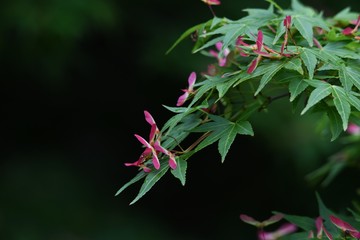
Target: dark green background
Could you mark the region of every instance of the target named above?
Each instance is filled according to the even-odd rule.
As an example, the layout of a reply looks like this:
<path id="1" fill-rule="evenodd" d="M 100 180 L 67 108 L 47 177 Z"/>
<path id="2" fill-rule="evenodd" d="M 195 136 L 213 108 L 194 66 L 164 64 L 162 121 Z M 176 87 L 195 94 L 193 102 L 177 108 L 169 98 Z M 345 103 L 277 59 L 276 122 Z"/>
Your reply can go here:
<path id="1" fill-rule="evenodd" d="M 273 103 L 270 113 L 262 113 L 253 119 L 255 137 L 238 137 L 225 162 L 221 164 L 219 155 L 215 146 L 195 155 L 189 162 L 187 182 L 184 187 L 169 174 L 165 177 L 135 205 L 128 206 L 141 186 L 136 184 L 119 196 L 113 197 L 117 190 L 137 173 L 136 168 L 127 168 L 122 163 L 136 161 L 141 152 L 141 146 L 132 134 L 148 135 L 149 128 L 144 119 L 143 110 L 148 110 L 160 126 L 172 115 L 161 104 L 174 106 L 191 71 L 203 71 L 211 60 L 191 53 L 192 41 L 187 39 L 168 55 L 164 53 L 187 28 L 212 18 L 208 7 L 200 1 L 178 1 L 50 0 L 46 1 L 8 0 L 0 4 L 1 117 L 0 186 L 0 238 L 6 240 L 79 240 L 224 239 L 255 239 L 255 229 L 239 221 L 239 213 L 245 213 L 260 219 L 268 218 L 273 210 L 300 215 L 317 216 L 314 190 L 320 191 L 328 204 L 336 210 L 348 206 L 354 194 L 352 187 L 356 174 L 349 169 L 329 189 L 318 189 L 304 181 L 304 175 L 326 162 L 326 157 L 338 149 L 339 145 L 323 138 L 314 131 L 316 118 L 294 116 L 286 99 Z M 222 0 L 223 5 L 214 7 L 217 15 L 235 19 L 244 16 L 243 8 L 268 7 L 266 1 L 248 1 Z M 358 0 L 340 0 L 302 1 L 330 16 L 349 6 L 355 11 L 359 11 Z M 285 8 L 290 5 L 288 1 L 277 1 Z"/>

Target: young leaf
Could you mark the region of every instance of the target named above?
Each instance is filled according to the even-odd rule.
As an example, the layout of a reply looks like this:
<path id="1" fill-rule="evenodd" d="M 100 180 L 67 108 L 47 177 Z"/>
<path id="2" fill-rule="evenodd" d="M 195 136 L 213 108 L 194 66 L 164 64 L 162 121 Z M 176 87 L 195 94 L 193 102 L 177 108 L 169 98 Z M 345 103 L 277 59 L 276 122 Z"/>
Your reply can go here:
<path id="1" fill-rule="evenodd" d="M 302 110 L 301 115 L 302 115 L 307 111 L 313 106 L 326 97 L 331 93 L 331 85 L 329 84 L 326 86 L 320 86 L 316 88 L 311 93 L 308 100 L 306 107 Z"/>
<path id="2" fill-rule="evenodd" d="M 351 212 L 356 221 L 360 223 L 360 214 L 349 208 L 346 209 L 350 212 Z"/>
<path id="3" fill-rule="evenodd" d="M 327 111 L 327 117 L 328 115 L 330 129 L 332 136 L 331 141 L 333 141 L 337 139 L 342 132 L 343 131 L 342 120 L 336 110 L 332 108 L 329 108 Z"/>
<path id="4" fill-rule="evenodd" d="M 298 58 L 292 58 L 291 60 L 287 62 L 284 66 L 285 68 L 290 70 L 294 70 L 298 72 L 302 75 L 304 74 L 304 72 L 302 68 L 302 63 L 300 59 Z"/>
<path id="5" fill-rule="evenodd" d="M 116 196 L 118 195 L 126 189 L 126 188 L 142 179 L 143 178 L 147 175 L 147 173 L 143 171 L 142 171 L 138 173 L 135 177 L 125 184 L 119 189 L 115 195 Z"/>
<path id="6" fill-rule="evenodd" d="M 219 36 L 221 37 L 217 37 L 209 41 L 208 41 L 200 47 L 193 50 L 192 52 L 193 54 L 203 50 L 210 47 L 215 45 L 217 42 L 221 42 L 223 40 L 223 36 Z"/>
<path id="7" fill-rule="evenodd" d="M 304 81 L 305 81 L 311 86 L 315 88 L 322 87 L 327 87 L 329 86 L 329 82 L 328 84 L 327 82 L 316 79 L 308 80 L 310 79 L 304 79 Z"/>
<path id="8" fill-rule="evenodd" d="M 190 114 L 182 119 L 179 124 L 174 127 L 166 136 L 170 136 L 171 137 L 167 137 L 163 136 L 162 141 L 162 146 L 167 149 L 172 149 L 179 145 L 190 133 L 190 130 L 197 126 L 201 123 L 201 119 L 198 118 L 197 114 Z"/>
<path id="9" fill-rule="evenodd" d="M 177 157 L 179 158 L 176 158 L 177 165 L 176 169 L 171 169 L 171 173 L 177 178 L 178 178 L 183 186 L 185 185 L 186 179 L 187 161 L 182 159 L 183 158 Z"/>
<path id="10" fill-rule="evenodd" d="M 292 234 L 281 237 L 281 240 L 301 240 L 308 239 L 309 232 L 308 234 L 308 232 L 295 232 L 297 233 L 292 233 Z"/>
<path id="11" fill-rule="evenodd" d="M 259 65 L 255 70 L 253 73 L 249 74 L 245 71 L 239 74 L 238 76 L 239 80 L 234 84 L 234 87 L 241 83 L 242 83 L 250 79 L 258 77 L 267 73 L 275 68 L 281 64 L 283 64 L 282 63 L 278 61 L 274 61 L 267 64 Z"/>
<path id="12" fill-rule="evenodd" d="M 239 77 L 235 75 L 235 76 L 227 78 L 224 78 L 223 82 L 216 85 L 216 88 L 219 94 L 218 99 L 216 100 L 222 99 L 224 96 L 232 86 L 234 83 L 238 81 Z"/>
<path id="13" fill-rule="evenodd" d="M 195 151 L 198 151 L 207 146 L 219 140 L 218 149 L 221 156 L 221 160 L 224 161 L 228 151 L 235 138 L 237 134 L 248 135 L 253 135 L 253 131 L 250 123 L 246 121 L 232 122 L 226 119 L 219 116 L 209 114 L 209 117 L 214 121 L 203 124 L 191 131 L 196 132 L 209 132 L 209 135 L 196 147 Z"/>
<path id="14" fill-rule="evenodd" d="M 311 48 L 306 48 L 306 51 L 311 53 L 313 54 L 319 59 L 326 63 L 330 63 L 336 66 L 341 65 L 339 64 L 344 63 L 344 59 L 343 61 L 342 59 L 323 48 L 321 49 L 315 48 L 309 49 Z"/>
<path id="15" fill-rule="evenodd" d="M 349 103 L 353 106 L 359 111 L 360 111 L 360 99 L 353 94 L 353 92 L 349 92 L 351 93 L 347 93 L 347 97 L 348 97 L 347 99 Z"/>
<path id="16" fill-rule="evenodd" d="M 202 23 L 192 27 L 185 31 L 175 42 L 166 52 L 165 54 L 167 54 L 171 52 L 177 45 L 187 37 L 191 35 L 194 32 L 204 27 L 205 26 L 210 25 L 212 23 L 213 19 L 210 20 L 205 23 Z"/>
<path id="17" fill-rule="evenodd" d="M 301 58 L 304 63 L 304 64 L 308 70 L 309 78 L 312 79 L 314 75 L 314 71 L 316 67 L 317 63 L 317 59 L 315 55 L 310 51 L 309 52 L 307 48 L 303 48 L 303 49 L 300 55 Z"/>
<path id="18" fill-rule="evenodd" d="M 301 35 L 305 38 L 311 48 L 313 45 L 313 25 L 305 18 L 299 18 L 298 16 L 293 18 L 293 22 L 295 27 L 297 28 Z"/>
<path id="19" fill-rule="evenodd" d="M 336 237 L 339 235 L 337 230 L 335 226 L 330 222 L 329 217 L 331 215 L 335 215 L 331 210 L 326 207 L 319 194 L 316 191 L 316 196 L 318 204 L 319 211 L 319 215 L 324 219 L 324 225 L 327 230 L 335 237 Z"/>
<path id="20" fill-rule="evenodd" d="M 353 85 L 353 82 L 351 78 L 347 72 L 346 68 L 347 67 L 343 66 L 339 68 L 339 78 L 341 83 L 347 92 L 350 91 Z"/>
<path id="21" fill-rule="evenodd" d="M 350 114 L 350 108 L 351 108 L 349 103 L 347 100 L 347 96 L 344 89 L 338 86 L 332 86 L 332 93 L 334 104 L 342 120 L 343 129 L 344 131 L 347 129 L 348 125 L 348 121 Z"/>
<path id="22" fill-rule="evenodd" d="M 333 17 L 334 20 L 348 22 L 357 18 L 359 14 L 355 12 L 352 12 L 350 7 L 346 7 L 338 13 Z"/>
<path id="23" fill-rule="evenodd" d="M 315 222 L 313 218 L 308 217 L 304 216 L 291 215 L 281 213 L 284 215 L 284 219 L 296 225 L 300 228 L 306 231 L 309 231 L 314 230 L 315 226 Z M 275 212 L 273 213 L 277 213 L 279 212 Z"/>
<path id="24" fill-rule="evenodd" d="M 301 13 L 305 15 L 312 16 L 315 14 L 315 11 L 311 8 L 304 5 L 297 0 L 291 0 L 291 8 L 296 12 Z"/>
<path id="25" fill-rule="evenodd" d="M 276 73 L 283 68 L 284 64 L 283 62 L 274 62 L 268 70 L 262 77 L 260 81 L 260 82 L 259 86 L 254 95 L 254 96 L 258 95 L 261 90 L 265 87 Z"/>
<path id="26" fill-rule="evenodd" d="M 137 196 L 136 197 L 130 204 L 131 205 L 138 201 L 141 198 L 155 185 L 157 181 L 161 179 L 161 177 L 163 177 L 169 168 L 169 166 L 165 164 L 162 164 L 162 167 L 158 170 L 154 170 L 149 173 L 148 174 L 145 179 Z"/>
<path id="27" fill-rule="evenodd" d="M 248 32 L 248 26 L 247 26 L 243 24 L 238 24 L 237 23 L 236 28 L 231 29 L 231 30 L 226 32 L 223 39 L 223 46 L 224 48 L 229 46 L 230 44 L 234 44 L 236 39 L 240 36 Z"/>
<path id="28" fill-rule="evenodd" d="M 354 68 L 342 66 L 339 71 L 339 74 L 340 80 L 344 86 L 347 91 L 351 91 L 350 90 L 353 83 L 360 91 L 360 71 L 358 71 Z"/>
<path id="29" fill-rule="evenodd" d="M 291 102 L 300 94 L 310 85 L 307 82 L 300 78 L 297 79 L 293 79 L 289 84 L 290 98 L 290 102 Z"/>
<path id="30" fill-rule="evenodd" d="M 346 162 L 342 161 L 333 161 L 332 163 L 331 161 L 331 166 L 327 175 L 323 180 L 323 181 L 320 186 L 327 187 L 335 178 L 346 166 Z"/>
<path id="31" fill-rule="evenodd" d="M 280 38 L 286 31 L 286 29 L 284 25 L 283 21 L 280 21 L 277 28 L 275 37 L 274 38 L 272 43 L 273 45 L 277 43 Z"/>
<path id="32" fill-rule="evenodd" d="M 360 59 L 360 55 L 354 51 L 351 50 L 346 48 L 346 43 L 342 41 L 340 42 L 330 42 L 323 47 L 323 50 L 327 51 L 328 53 L 333 54 L 339 57 L 344 58 L 356 59 Z"/>
<path id="33" fill-rule="evenodd" d="M 205 93 L 214 88 L 219 84 L 223 83 L 224 80 L 225 79 L 220 76 L 213 76 L 215 77 L 210 76 L 206 76 L 207 79 L 204 81 L 202 85 L 198 88 L 196 93 L 193 99 L 189 105 L 189 107 L 190 107 L 196 103 Z"/>
<path id="34" fill-rule="evenodd" d="M 233 122 L 232 126 L 229 126 L 227 130 L 223 133 L 222 137 L 220 138 L 218 147 L 221 157 L 221 161 L 223 162 L 237 134 L 248 135 L 254 136 L 253 135 L 253 131 L 251 126 L 249 122 L 247 121 L 242 121 L 234 123 Z"/>

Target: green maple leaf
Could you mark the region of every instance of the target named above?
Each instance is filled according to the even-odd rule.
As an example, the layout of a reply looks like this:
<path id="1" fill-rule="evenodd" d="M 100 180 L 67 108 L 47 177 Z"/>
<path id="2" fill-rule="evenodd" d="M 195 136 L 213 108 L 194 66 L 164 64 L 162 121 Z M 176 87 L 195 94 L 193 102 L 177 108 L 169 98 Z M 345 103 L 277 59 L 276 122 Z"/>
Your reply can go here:
<path id="1" fill-rule="evenodd" d="M 218 141 L 218 149 L 221 156 L 221 161 L 223 162 L 237 134 L 245 135 L 249 135 L 253 136 L 253 131 L 251 125 L 248 121 L 242 121 L 232 122 L 222 117 L 213 115 L 209 115 L 209 117 L 212 121 L 204 124 L 194 129 L 193 132 L 208 132 L 210 133 L 198 146 L 194 151 L 198 151 L 211 144 Z"/>

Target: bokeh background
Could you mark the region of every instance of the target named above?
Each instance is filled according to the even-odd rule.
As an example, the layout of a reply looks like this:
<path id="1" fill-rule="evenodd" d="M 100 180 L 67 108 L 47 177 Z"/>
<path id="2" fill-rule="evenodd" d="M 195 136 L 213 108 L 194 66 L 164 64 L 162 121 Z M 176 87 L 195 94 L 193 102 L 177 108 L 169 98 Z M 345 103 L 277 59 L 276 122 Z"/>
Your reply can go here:
<path id="1" fill-rule="evenodd" d="M 269 217 L 274 210 L 291 214 L 317 216 L 315 191 L 319 191 L 330 207 L 336 210 L 348 206 L 354 194 L 348 182 L 359 180 L 355 172 L 349 169 L 328 188 L 321 189 L 305 181 L 304 176 L 327 161 L 327 157 L 342 146 L 316 133 L 316 118 L 292 114 L 286 99 L 273 103 L 270 113 L 261 113 L 252 120 L 256 137 L 238 137 L 225 162 L 221 163 L 215 146 L 190 159 L 186 186 L 168 174 L 138 202 L 130 206 L 141 185 L 134 185 L 118 196 L 114 196 L 118 189 L 137 173 L 137 169 L 124 167 L 124 162 L 136 161 L 142 148 L 132 134 L 147 134 L 148 126 L 144 119 L 143 110 L 149 110 L 160 126 L 172 115 L 161 104 L 173 106 L 185 85 L 190 71 L 204 71 L 209 60 L 191 53 L 192 43 L 190 39 L 184 41 L 168 55 L 164 53 L 187 28 L 212 18 L 207 6 L 199 0 L 194 1 L 64 0 L 2 0 L 0 6 L 0 77 L 1 114 L 0 189 L 0 239 L 9 240 L 122 240 L 181 239 L 186 240 L 255 239 L 255 229 L 239 220 L 239 213 L 245 213 L 261 220 Z M 268 7 L 265 1 L 222 0 L 223 5 L 214 7 L 217 15 L 235 19 L 244 16 L 243 8 Z M 355 11 L 360 11 L 358 0 L 303 0 L 302 3 L 324 11 L 325 15 L 332 15 L 349 6 Z M 290 1 L 278 0 L 279 4 L 286 8 Z"/>

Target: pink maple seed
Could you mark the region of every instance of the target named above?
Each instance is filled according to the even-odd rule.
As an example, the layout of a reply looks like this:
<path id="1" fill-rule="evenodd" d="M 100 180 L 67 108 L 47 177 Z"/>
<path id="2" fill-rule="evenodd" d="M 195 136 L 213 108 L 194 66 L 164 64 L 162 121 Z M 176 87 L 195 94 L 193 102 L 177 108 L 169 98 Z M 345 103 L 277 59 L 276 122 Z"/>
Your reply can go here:
<path id="1" fill-rule="evenodd" d="M 275 232 L 277 232 L 277 236 L 279 237 L 284 236 L 291 233 L 295 232 L 297 230 L 297 226 L 295 224 L 289 223 L 285 223 L 280 226 L 280 228 Z"/>
<path id="2" fill-rule="evenodd" d="M 209 5 L 220 5 L 221 4 L 220 0 L 202 0 L 203 2 Z"/>
<path id="3" fill-rule="evenodd" d="M 146 167 L 143 163 L 147 158 L 151 156 L 152 150 L 150 148 L 146 148 L 145 150 L 140 156 L 138 160 L 132 163 L 124 163 L 125 166 L 135 166 L 143 169 L 144 172 L 150 172 L 151 170 L 150 168 Z"/>
<path id="4" fill-rule="evenodd" d="M 317 237 L 318 239 L 322 239 L 323 225 L 323 220 L 321 216 L 319 216 L 318 218 L 317 216 L 315 223 L 317 230 Z"/>
<path id="5" fill-rule="evenodd" d="M 259 56 L 254 59 L 251 63 L 247 71 L 248 74 L 250 74 L 255 71 L 256 67 L 257 69 L 258 64 L 260 61 L 262 57 L 260 54 Z"/>
<path id="6" fill-rule="evenodd" d="M 176 169 L 177 165 L 176 161 L 175 160 L 175 155 L 163 147 L 161 145 L 159 140 L 157 140 L 154 145 L 155 150 L 156 150 L 163 153 L 169 157 L 169 162 L 168 160 L 169 165 L 172 169 Z"/>
<path id="7" fill-rule="evenodd" d="M 313 38 L 313 43 L 320 49 L 322 49 L 321 43 L 315 38 Z"/>
<path id="8" fill-rule="evenodd" d="M 242 45 L 248 47 L 250 47 L 250 45 L 246 43 L 241 39 L 244 37 L 240 36 L 239 36 L 236 41 L 236 45 L 239 46 L 237 45 Z"/>
<path id="9" fill-rule="evenodd" d="M 351 35 L 353 30 L 351 27 L 348 27 L 344 29 L 343 28 L 342 33 L 345 35 Z"/>
<path id="10" fill-rule="evenodd" d="M 263 222 L 265 226 L 275 223 L 281 220 L 284 216 L 283 214 L 279 213 L 280 214 L 276 214 L 272 216 L 268 219 L 264 221 Z"/>
<path id="11" fill-rule="evenodd" d="M 355 27 L 354 28 L 348 27 L 342 30 L 342 33 L 345 35 L 350 35 L 355 33 L 355 31 L 356 33 L 360 25 L 360 14 L 359 17 L 357 19 L 355 23 Z M 350 22 L 353 23 L 355 22 Z"/>
<path id="12" fill-rule="evenodd" d="M 284 25 L 286 29 L 284 37 L 284 41 L 281 46 L 281 55 L 284 55 L 284 52 L 286 45 L 287 47 L 288 41 L 289 30 L 291 26 L 291 16 L 287 15 L 289 16 L 286 16 L 283 22 L 283 26 Z"/>
<path id="13" fill-rule="evenodd" d="M 152 125 L 156 124 L 154 118 L 152 116 L 148 111 L 144 110 L 145 120 L 151 125 Z"/>
<path id="14" fill-rule="evenodd" d="M 247 223 L 254 226 L 259 227 L 261 223 L 262 222 L 260 222 L 249 216 L 244 214 L 240 214 L 240 219 L 246 223 Z"/>
<path id="15" fill-rule="evenodd" d="M 154 119 L 151 114 L 147 111 L 146 110 L 144 111 L 145 119 L 151 126 L 151 130 L 149 136 L 149 140 L 150 144 L 153 143 L 154 139 L 157 134 L 159 134 L 160 130 L 158 128 Z"/>
<path id="16" fill-rule="evenodd" d="M 350 232 L 350 235 L 355 238 L 358 239 L 360 239 L 360 232 Z"/>
<path id="17" fill-rule="evenodd" d="M 218 56 L 218 52 L 214 50 L 209 50 L 210 55 L 212 55 L 212 56 L 217 58 Z"/>
<path id="18" fill-rule="evenodd" d="M 160 168 L 160 164 L 156 151 L 153 146 L 149 143 L 143 138 L 140 136 L 136 134 L 135 133 L 135 137 L 146 147 L 150 149 L 151 149 L 153 157 L 152 160 L 153 160 L 153 164 L 156 169 L 159 169 Z"/>
<path id="19" fill-rule="evenodd" d="M 240 36 L 239 36 L 236 41 L 236 45 L 235 43 L 237 49 L 239 52 L 240 56 L 246 57 L 250 55 L 246 53 L 245 53 L 241 47 L 240 47 L 241 45 L 247 47 L 252 47 L 248 44 L 246 43 L 241 39 L 244 37 Z"/>
<path id="20" fill-rule="evenodd" d="M 311 230 L 310 230 L 308 235 L 308 239 L 310 239 L 314 238 L 314 232 Z"/>
<path id="21" fill-rule="evenodd" d="M 138 164 L 135 162 L 134 164 L 130 163 L 125 163 L 125 166 L 135 166 L 140 168 L 144 170 L 143 171 L 148 173 L 152 171 L 151 170 L 148 166 L 147 168 L 144 164 Z"/>
<path id="22" fill-rule="evenodd" d="M 348 223 L 332 215 L 329 216 L 330 219 L 333 224 L 344 232 L 355 232 L 355 233 L 359 231 L 357 230 L 352 226 Z"/>
<path id="23" fill-rule="evenodd" d="M 257 50 L 260 51 L 262 50 L 263 44 L 263 34 L 261 30 L 259 30 L 258 32 L 257 41 L 256 39 Z"/>
<path id="24" fill-rule="evenodd" d="M 185 93 L 178 98 L 176 106 L 182 106 L 185 102 L 190 94 L 194 92 L 194 90 L 193 88 L 196 81 L 197 75 L 196 77 L 196 72 L 191 72 L 191 73 L 188 78 L 188 87 L 187 89 L 183 89 L 181 90 Z"/>
<path id="25" fill-rule="evenodd" d="M 297 226 L 291 223 L 286 223 L 282 225 L 278 228 L 278 229 L 272 232 L 259 231 L 258 236 L 260 240 L 276 240 L 282 237 L 297 231 Z"/>
<path id="26" fill-rule="evenodd" d="M 196 72 L 191 72 L 191 73 L 188 78 L 188 82 L 189 86 L 188 90 L 191 92 L 193 91 L 193 87 L 196 81 Z"/>
<path id="27" fill-rule="evenodd" d="M 184 94 L 183 94 L 178 98 L 176 106 L 182 106 L 185 102 L 187 99 L 189 95 L 187 91 L 183 90 L 184 92 Z"/>
<path id="28" fill-rule="evenodd" d="M 333 240 L 333 238 L 331 234 L 325 229 L 327 228 L 323 228 L 323 230 L 326 236 L 329 240 Z"/>
<path id="29" fill-rule="evenodd" d="M 150 148 L 146 148 L 140 156 L 138 160 L 133 163 L 125 163 L 126 166 L 140 166 L 147 158 L 151 156 L 152 152 L 152 151 Z"/>
<path id="30" fill-rule="evenodd" d="M 356 21 L 355 28 L 354 27 L 355 33 L 360 25 L 360 15 L 359 15 Z"/>
<path id="31" fill-rule="evenodd" d="M 266 226 L 270 225 L 279 221 L 283 218 L 283 214 L 276 214 L 272 216 L 268 219 L 261 222 L 256 220 L 253 218 L 247 215 L 243 214 L 241 214 L 240 217 L 241 220 L 247 223 L 255 226 L 259 228 L 262 228 Z"/>
<path id="32" fill-rule="evenodd" d="M 222 67 L 226 65 L 227 61 L 227 56 L 229 55 L 230 51 L 228 48 L 225 48 L 223 52 L 223 56 L 224 57 L 220 56 L 220 52 L 223 46 L 223 43 L 221 42 L 217 42 L 215 45 L 218 51 L 212 50 L 209 51 L 210 55 L 211 55 L 218 59 L 218 65 Z"/>
<path id="33" fill-rule="evenodd" d="M 156 170 L 157 168 L 157 171 L 160 167 L 160 162 L 156 153 L 157 152 L 153 152 L 153 155 L 152 162 Z"/>
<path id="34" fill-rule="evenodd" d="M 226 60 L 227 62 L 226 58 L 219 58 L 219 63 L 218 61 L 219 66 L 221 66 L 222 67 L 226 65 Z"/>
<path id="35" fill-rule="evenodd" d="M 146 147 L 152 149 L 153 148 L 150 143 L 148 143 L 145 139 L 140 136 L 136 134 L 134 134 L 137 139 Z"/>
<path id="36" fill-rule="evenodd" d="M 202 72 L 201 75 L 204 76 L 208 75 L 209 76 L 215 76 L 217 74 L 217 70 L 214 64 L 210 64 L 207 66 L 207 70 L 206 72 Z"/>
<path id="37" fill-rule="evenodd" d="M 159 132 L 159 130 L 155 124 L 151 126 L 151 128 L 149 136 L 149 143 L 152 144 L 153 144 L 155 137 Z"/>
<path id="38" fill-rule="evenodd" d="M 291 16 L 289 15 L 288 14 L 285 18 L 283 23 L 286 28 L 289 29 L 290 29 L 291 25 Z"/>
<path id="39" fill-rule="evenodd" d="M 215 44 L 215 48 L 216 47 L 218 51 L 221 51 L 223 45 L 222 42 L 218 42 Z"/>
<path id="40" fill-rule="evenodd" d="M 177 167 L 177 165 L 174 154 L 170 153 L 169 158 L 169 162 L 168 160 L 169 165 L 172 169 L 176 169 Z"/>
<path id="41" fill-rule="evenodd" d="M 359 135 L 360 133 L 360 126 L 357 125 L 353 123 L 350 123 L 346 131 L 350 134 L 353 135 Z"/>
<path id="42" fill-rule="evenodd" d="M 157 151 L 161 152 L 167 155 L 169 155 L 169 151 L 164 148 L 160 145 L 160 141 L 158 140 L 156 141 L 155 141 L 154 145 L 154 149 Z"/>
<path id="43" fill-rule="evenodd" d="M 125 166 L 135 166 L 139 167 L 141 164 L 140 158 L 139 160 L 132 163 L 124 163 Z"/>
<path id="44" fill-rule="evenodd" d="M 147 173 L 151 172 L 151 169 L 150 168 L 143 165 L 141 166 L 143 170 L 143 171 Z"/>

